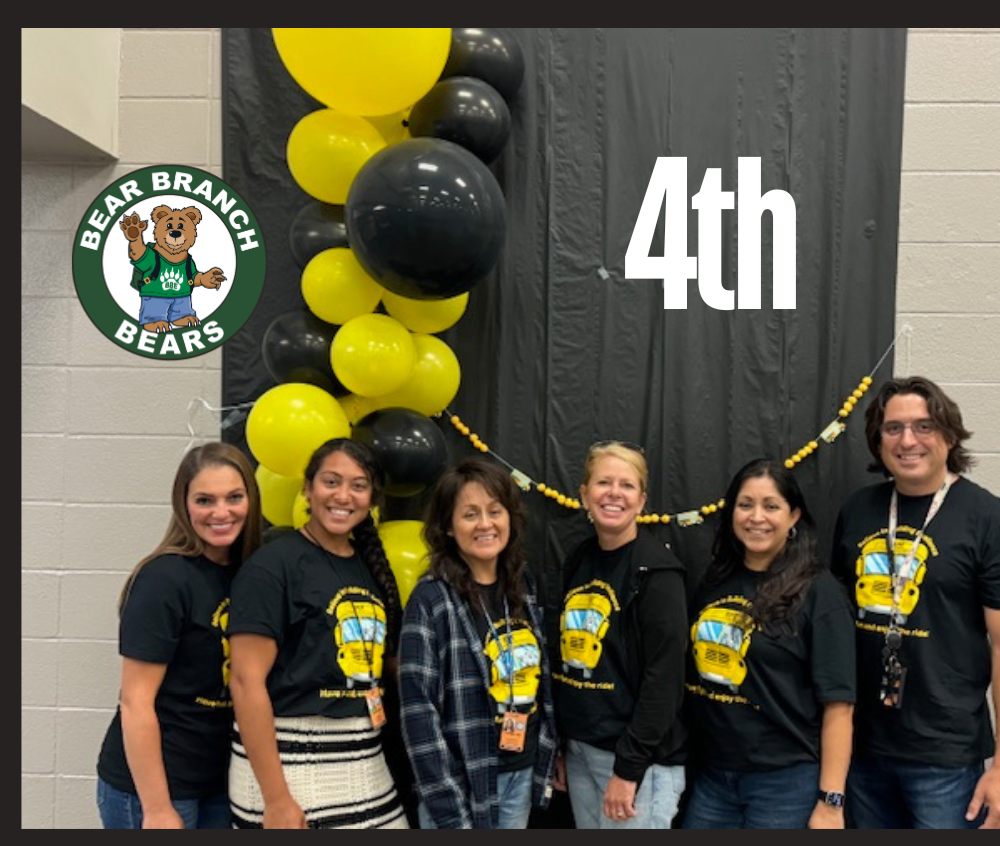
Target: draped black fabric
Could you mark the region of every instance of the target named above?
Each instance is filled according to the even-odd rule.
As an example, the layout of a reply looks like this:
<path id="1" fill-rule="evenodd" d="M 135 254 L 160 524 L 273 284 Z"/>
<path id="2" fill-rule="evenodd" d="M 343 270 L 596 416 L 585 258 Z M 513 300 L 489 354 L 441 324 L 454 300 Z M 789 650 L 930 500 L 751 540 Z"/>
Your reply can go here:
<path id="1" fill-rule="evenodd" d="M 906 30 L 901 28 L 539 29 L 513 29 L 524 53 L 525 78 L 511 104 L 512 131 L 503 153 L 491 166 L 505 194 L 508 232 L 496 270 L 473 287 L 465 316 L 441 336 L 458 355 L 463 382 L 451 407 L 503 460 L 536 480 L 576 497 L 586 448 L 596 439 L 619 438 L 642 443 L 650 466 L 649 511 L 674 515 L 719 500 L 734 470 L 757 455 L 784 459 L 818 436 L 865 374 L 877 382 L 891 375 Z M 739 157 L 761 158 L 761 191 L 786 190 L 796 202 L 796 309 L 772 308 L 770 214 L 761 218 L 763 292 L 760 310 L 715 310 L 702 301 L 696 279 L 688 282 L 687 309 L 664 310 L 662 281 L 625 279 L 625 254 L 658 156 L 687 157 L 689 197 L 698 191 L 707 168 L 721 168 L 722 190 L 736 191 Z M 269 261 L 265 290 L 251 319 L 223 348 L 223 400 L 228 406 L 251 401 L 273 385 L 259 352 L 264 331 L 277 314 L 304 305 L 287 235 L 292 217 L 312 199 L 296 186 L 285 163 L 285 142 L 296 121 L 321 105 L 305 94 L 283 68 L 268 29 L 224 29 L 224 178 L 247 200 L 261 224 Z M 867 482 L 862 399 L 845 433 L 804 460 L 795 470 L 819 525 L 822 551 L 827 550 L 838 503 L 852 489 Z M 584 517 L 533 491 L 524 494 L 530 513 L 529 551 L 551 606 L 558 598 L 553 586 L 563 555 L 588 531 Z M 715 522 L 710 514 L 702 525 L 655 527 L 689 565 L 693 581 L 705 566 Z M 737 288 L 737 213 L 722 212 L 721 281 L 730 290 Z M 453 459 L 475 452 L 444 418 L 439 418 Z M 418 517 L 422 502 L 417 498 L 388 505 L 387 519 Z M 698 255 L 698 220 L 688 200 L 688 256 Z M 663 251 L 662 226 L 651 251 Z M 225 436 L 242 443 L 238 425 Z"/>

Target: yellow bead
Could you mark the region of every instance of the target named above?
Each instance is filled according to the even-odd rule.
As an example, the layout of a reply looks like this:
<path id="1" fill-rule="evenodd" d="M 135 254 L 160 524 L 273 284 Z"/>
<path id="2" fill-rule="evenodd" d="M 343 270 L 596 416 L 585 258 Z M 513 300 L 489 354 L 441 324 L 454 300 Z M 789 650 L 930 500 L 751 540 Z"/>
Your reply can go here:
<path id="1" fill-rule="evenodd" d="M 839 411 L 839 415 L 841 418 L 845 418 L 850 415 L 850 410 L 845 408 L 841 408 Z"/>
<path id="2" fill-rule="evenodd" d="M 708 506 L 708 512 L 711 513 L 716 513 L 718 509 L 717 505 L 713 503 Z"/>
<path id="3" fill-rule="evenodd" d="M 541 493 L 545 493 L 547 489 L 546 485 L 543 483 L 538 483 L 537 486 L 537 490 Z"/>
<path id="4" fill-rule="evenodd" d="M 819 445 L 817 441 L 811 441 L 809 445 L 812 450 L 814 451 L 818 449 Z"/>
<path id="5" fill-rule="evenodd" d="M 566 501 L 566 499 L 565 495 L 560 494 L 557 498 L 557 503 L 560 505 L 565 505 Z"/>
<path id="6" fill-rule="evenodd" d="M 862 384 L 867 387 L 868 386 L 869 386 L 873 383 L 873 379 L 869 376 L 865 376 L 862 380 Z"/>
<path id="7" fill-rule="evenodd" d="M 794 466 L 794 462 L 790 459 L 786 459 L 784 463 L 784 466 L 788 469 L 792 469 Z"/>
<path id="8" fill-rule="evenodd" d="M 724 507 L 725 505 L 725 500 L 726 499 L 722 498 L 718 500 L 717 504 L 720 509 Z"/>
<path id="9" fill-rule="evenodd" d="M 863 391 L 859 388 L 860 389 L 855 389 L 852 393 L 852 397 L 857 400 L 861 399 L 863 395 Z"/>
<path id="10" fill-rule="evenodd" d="M 480 442 L 479 448 L 481 452 L 485 453 L 489 451 L 489 448 L 487 444 L 483 442 Z"/>
<path id="11" fill-rule="evenodd" d="M 654 513 L 654 514 L 648 516 L 648 518 L 651 522 L 655 524 L 660 522 L 660 518 L 659 515 Z"/>
<path id="12" fill-rule="evenodd" d="M 670 515 L 666 514 L 662 515 L 661 516 L 661 522 L 665 524 L 669 523 L 671 519 Z"/>

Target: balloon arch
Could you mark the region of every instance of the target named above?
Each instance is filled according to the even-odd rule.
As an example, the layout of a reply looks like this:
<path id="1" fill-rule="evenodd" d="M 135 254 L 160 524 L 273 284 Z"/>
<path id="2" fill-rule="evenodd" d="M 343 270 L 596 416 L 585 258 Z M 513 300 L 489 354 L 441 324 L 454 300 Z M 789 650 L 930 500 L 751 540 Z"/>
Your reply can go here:
<path id="1" fill-rule="evenodd" d="M 246 442 L 256 461 L 264 516 L 275 528 L 299 528 L 307 519 L 302 491 L 304 470 L 311 452 L 328 438 L 349 436 L 369 444 L 385 468 L 388 495 L 407 498 L 423 492 L 447 466 L 445 434 L 431 418 L 444 412 L 459 390 L 462 370 L 454 351 L 437 335 L 453 326 L 465 312 L 471 289 L 487 277 L 500 259 L 506 234 L 505 196 L 489 166 L 503 149 L 511 128 L 509 104 L 521 85 L 525 65 L 517 40 L 502 30 L 478 28 L 272 28 L 272 35 L 281 60 L 299 87 L 324 106 L 301 117 L 288 136 L 285 154 L 289 175 L 310 199 L 291 220 L 288 245 L 301 271 L 301 291 L 306 307 L 277 315 L 263 335 L 261 357 L 276 385 L 258 398 L 246 419 Z M 420 520 L 384 520 L 378 528 L 405 601 L 420 571 L 425 551 Z"/>

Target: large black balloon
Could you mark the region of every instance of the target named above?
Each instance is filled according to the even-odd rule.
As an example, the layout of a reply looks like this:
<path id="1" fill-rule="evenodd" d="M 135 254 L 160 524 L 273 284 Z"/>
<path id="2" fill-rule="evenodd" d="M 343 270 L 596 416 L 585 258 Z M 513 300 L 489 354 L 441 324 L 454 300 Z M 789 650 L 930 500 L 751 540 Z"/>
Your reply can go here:
<path id="1" fill-rule="evenodd" d="M 279 383 L 302 382 L 318 386 L 338 397 L 347 395 L 350 391 L 342 384 L 333 371 L 330 353 L 332 341 L 339 327 L 321 320 L 305 308 L 280 314 L 270 323 L 263 336 L 261 350 L 265 366 L 272 378 Z"/>
<path id="2" fill-rule="evenodd" d="M 370 446 L 386 476 L 385 494 L 392 497 L 411 497 L 421 493 L 436 481 L 448 464 L 447 446 L 444 434 L 435 422 L 425 415 L 409 409 L 393 407 L 372 412 L 356 422 L 352 429 L 351 438 Z"/>
<path id="3" fill-rule="evenodd" d="M 520 86 L 524 75 L 524 59 L 520 44 L 511 32 L 495 28 L 453 28 L 450 53 L 440 79 L 456 76 L 471 76 L 484 80 L 497 90 L 509 104 Z"/>
<path id="4" fill-rule="evenodd" d="M 412 299 L 439 300 L 454 297 L 466 292 L 495 268 L 506 238 L 506 211 L 503 193 L 491 170 L 475 155 L 454 142 L 433 138 L 410 138 L 381 149 L 364 163 L 352 181 L 344 208 L 350 249 L 368 274 L 394 294 Z"/>
<path id="5" fill-rule="evenodd" d="M 294 259 L 300 268 L 304 268 L 313 257 L 324 250 L 336 247 L 347 247 L 348 245 L 343 206 L 314 201 L 302 207 L 294 217 L 289 229 L 289 245 Z"/>
<path id="6" fill-rule="evenodd" d="M 491 163 L 500 153 L 510 133 L 511 123 L 510 111 L 504 98 L 489 83 L 472 76 L 458 76 L 438 81 L 426 95 L 413 105 L 408 120 L 409 130 L 411 137 L 433 137 L 452 141 L 467 149 L 487 164 Z"/>

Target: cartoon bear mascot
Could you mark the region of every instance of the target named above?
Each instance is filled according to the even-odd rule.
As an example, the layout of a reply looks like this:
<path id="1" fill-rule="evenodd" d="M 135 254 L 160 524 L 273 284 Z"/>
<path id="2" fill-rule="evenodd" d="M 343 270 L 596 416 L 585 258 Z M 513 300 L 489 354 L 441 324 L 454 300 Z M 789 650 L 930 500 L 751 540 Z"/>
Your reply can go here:
<path id="1" fill-rule="evenodd" d="M 191 294 L 192 288 L 201 286 L 218 290 L 225 278 L 219 267 L 199 273 L 189 252 L 197 237 L 197 227 L 203 216 L 198 208 L 191 206 L 179 210 L 160 205 L 153 209 L 151 216 L 154 226 L 154 241 L 148 245 L 142 241 L 142 233 L 149 224 L 135 213 L 123 217 L 120 226 L 128 242 L 128 255 L 133 268 L 132 286 L 142 295 L 138 322 L 149 332 L 162 333 L 177 327 L 197 326 L 200 322 L 193 308 Z"/>

